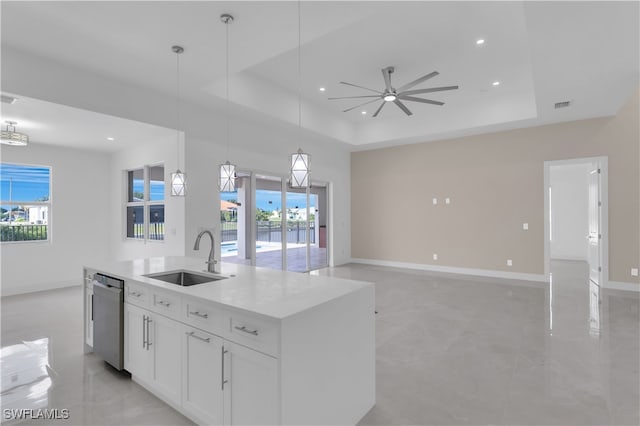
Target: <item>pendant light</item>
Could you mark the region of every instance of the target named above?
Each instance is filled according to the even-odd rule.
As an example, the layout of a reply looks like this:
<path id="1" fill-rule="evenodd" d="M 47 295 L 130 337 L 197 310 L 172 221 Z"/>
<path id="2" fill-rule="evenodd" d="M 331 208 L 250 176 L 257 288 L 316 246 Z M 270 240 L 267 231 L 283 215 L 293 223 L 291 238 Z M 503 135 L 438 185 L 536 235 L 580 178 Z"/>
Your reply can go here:
<path id="1" fill-rule="evenodd" d="M 6 145 L 19 146 L 27 146 L 29 139 L 28 135 L 20 132 L 17 132 L 15 128 L 16 122 L 14 121 L 5 121 L 6 127 L 1 133 L 1 143 Z"/>
<path id="2" fill-rule="evenodd" d="M 296 153 L 291 154 L 290 182 L 290 186 L 294 188 L 307 188 L 310 184 L 310 155 L 303 152 L 301 148 L 299 148 Z M 301 112 L 302 110 L 301 101 L 302 82 L 301 63 L 301 1 L 298 0 L 298 111 L 298 118 L 299 134 L 302 138 Z"/>
<path id="3" fill-rule="evenodd" d="M 179 169 L 180 161 L 180 117 L 180 56 L 184 51 L 183 47 L 175 45 L 171 49 L 176 55 L 177 72 L 176 73 L 177 77 L 176 82 L 176 97 L 177 99 L 176 104 L 177 106 L 176 111 L 177 119 L 176 138 L 177 160 L 177 171 L 171 174 L 171 196 L 185 196 L 186 186 L 186 175 Z"/>
<path id="4" fill-rule="evenodd" d="M 226 25 L 226 132 L 227 154 L 227 158 L 229 158 L 230 132 L 229 131 L 229 26 L 234 20 L 233 16 L 229 14 L 222 14 L 219 19 Z M 227 160 L 225 163 L 219 166 L 219 192 L 235 192 L 236 167 Z"/>

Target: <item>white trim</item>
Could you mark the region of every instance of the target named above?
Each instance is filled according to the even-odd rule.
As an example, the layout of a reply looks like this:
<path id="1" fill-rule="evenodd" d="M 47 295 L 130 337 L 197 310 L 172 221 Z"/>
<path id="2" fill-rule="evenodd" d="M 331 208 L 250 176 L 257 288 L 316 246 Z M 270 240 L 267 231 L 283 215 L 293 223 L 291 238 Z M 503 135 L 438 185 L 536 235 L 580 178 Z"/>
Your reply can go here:
<path id="1" fill-rule="evenodd" d="M 615 281 L 605 281 L 603 288 L 608 289 L 624 290 L 629 291 L 640 292 L 640 284 L 638 283 L 623 282 Z"/>
<path id="2" fill-rule="evenodd" d="M 601 170 L 600 179 L 600 190 L 602 207 L 600 217 L 600 232 L 602 236 L 600 255 L 600 261 L 602 269 L 599 282 L 604 283 L 608 282 L 609 270 L 608 210 L 608 156 L 599 156 L 597 157 L 587 157 L 562 160 L 556 160 L 544 161 L 543 167 L 544 169 L 544 233 L 544 276 L 548 276 L 550 272 L 550 248 L 549 201 L 550 169 L 551 166 L 571 165 L 593 163 L 597 163 Z"/>
<path id="3" fill-rule="evenodd" d="M 511 272 L 494 270 L 480 269 L 456 267 L 433 265 L 381 260 L 373 259 L 352 258 L 350 263 L 355 263 L 382 266 L 431 271 L 467 275 L 528 281 L 545 282 L 549 281 L 546 275 L 525 273 Z"/>
<path id="4" fill-rule="evenodd" d="M 59 281 L 55 282 L 47 282 L 32 284 L 21 285 L 17 287 L 7 289 L 6 286 L 2 286 L 1 293 L 1 297 L 44 291 L 64 288 L 69 287 L 80 286 L 83 284 L 76 281 Z"/>
<path id="5" fill-rule="evenodd" d="M 550 258 L 551 261 L 555 260 L 570 261 L 575 261 L 584 262 L 588 263 L 588 259 L 571 256 L 556 255 Z"/>

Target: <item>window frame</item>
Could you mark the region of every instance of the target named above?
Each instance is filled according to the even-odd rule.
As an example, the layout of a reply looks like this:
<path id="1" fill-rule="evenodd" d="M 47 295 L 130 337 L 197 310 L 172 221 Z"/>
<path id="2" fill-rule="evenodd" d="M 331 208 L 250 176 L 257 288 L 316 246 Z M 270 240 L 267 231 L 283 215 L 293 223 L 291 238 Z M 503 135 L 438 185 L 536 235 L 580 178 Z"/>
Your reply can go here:
<path id="1" fill-rule="evenodd" d="M 17 201 L 0 199 L 0 205 L 15 206 L 25 205 L 30 206 L 43 206 L 47 207 L 47 239 L 7 241 L 0 241 L 0 244 L 50 244 L 52 241 L 52 216 L 53 218 L 52 209 L 53 177 L 53 167 L 50 165 L 30 164 L 7 161 L 1 161 L 0 164 L 28 167 L 48 169 L 49 173 L 49 186 L 48 201 Z M 8 210 L 11 211 L 11 206 Z"/>
<path id="2" fill-rule="evenodd" d="M 163 206 L 166 215 L 166 169 L 163 162 L 158 162 L 138 167 L 130 168 L 123 171 L 124 179 L 124 189 L 123 193 L 124 197 L 124 206 L 123 213 L 124 217 L 123 224 L 123 233 L 125 241 L 131 241 L 161 243 L 165 241 L 166 234 L 164 231 L 161 239 L 150 238 L 149 230 L 151 221 L 150 214 L 152 206 Z M 127 211 L 129 207 L 143 207 L 143 234 L 141 238 L 131 237 L 127 235 L 128 227 L 127 217 L 128 219 Z M 143 169 L 143 201 L 129 201 L 129 173 Z M 151 188 L 150 169 L 154 167 L 163 167 L 164 196 L 162 200 L 151 200 Z"/>

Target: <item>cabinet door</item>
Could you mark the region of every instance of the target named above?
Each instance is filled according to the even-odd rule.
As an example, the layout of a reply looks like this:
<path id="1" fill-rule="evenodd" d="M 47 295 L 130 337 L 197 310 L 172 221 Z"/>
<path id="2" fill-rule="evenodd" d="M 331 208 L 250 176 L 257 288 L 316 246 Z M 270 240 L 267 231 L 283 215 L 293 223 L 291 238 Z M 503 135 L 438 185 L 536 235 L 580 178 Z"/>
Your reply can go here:
<path id="1" fill-rule="evenodd" d="M 175 321 L 159 315 L 150 315 L 149 331 L 150 335 L 148 345 L 153 355 L 153 377 L 152 382 L 157 391 L 170 400 L 179 404 L 181 396 L 181 363 L 182 325 Z"/>
<path id="2" fill-rule="evenodd" d="M 85 288 L 85 311 L 86 315 L 85 322 L 85 336 L 87 345 L 93 347 L 93 286 L 88 284 Z"/>
<path id="3" fill-rule="evenodd" d="M 146 344 L 147 340 L 147 330 L 149 326 L 147 322 L 148 312 L 125 302 L 125 338 L 125 356 L 124 365 L 125 369 L 138 378 L 147 381 L 151 379 L 151 366 L 152 360 L 151 352 Z"/>
<path id="4" fill-rule="evenodd" d="M 237 344 L 224 341 L 224 376 L 227 381 L 224 391 L 225 424 L 234 425 L 265 425 L 280 424 L 280 401 L 278 389 L 278 363 L 277 359 Z"/>
<path id="5" fill-rule="evenodd" d="M 194 328 L 185 327 L 183 350 L 183 388 L 182 403 L 183 409 L 187 412 L 200 424 L 219 425 L 223 424 L 222 367 L 222 339 Z"/>

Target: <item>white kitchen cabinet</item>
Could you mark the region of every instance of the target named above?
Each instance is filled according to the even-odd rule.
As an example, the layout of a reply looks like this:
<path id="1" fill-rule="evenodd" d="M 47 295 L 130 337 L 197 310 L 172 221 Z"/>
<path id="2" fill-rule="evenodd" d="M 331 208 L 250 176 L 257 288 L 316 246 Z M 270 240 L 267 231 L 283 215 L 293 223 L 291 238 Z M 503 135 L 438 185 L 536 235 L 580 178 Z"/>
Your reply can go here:
<path id="1" fill-rule="evenodd" d="M 182 407 L 189 415 L 193 419 L 200 424 L 219 425 L 223 424 L 222 356 L 223 342 L 221 338 L 194 328 L 185 326 L 182 363 L 183 361 L 183 380 Z"/>
<path id="2" fill-rule="evenodd" d="M 182 327 L 180 323 L 160 315 L 149 313 L 149 341 L 148 346 L 153 355 L 153 370 L 151 380 L 151 384 L 163 397 L 180 404 L 181 394 L 181 365 L 182 353 L 181 349 L 182 339 Z"/>
<path id="3" fill-rule="evenodd" d="M 278 359 L 235 343 L 224 341 L 224 378 L 226 382 L 223 393 L 224 401 L 224 425 L 274 425 L 280 423 L 278 381 Z"/>
<path id="4" fill-rule="evenodd" d="M 174 403 L 179 403 L 181 398 L 181 346 L 182 342 L 181 335 L 182 329 L 180 323 L 135 306 L 125 303 L 125 369 L 140 381 L 150 387 L 162 397 Z"/>
<path id="5" fill-rule="evenodd" d="M 145 310 L 125 302 L 124 308 L 125 322 L 124 338 L 125 342 L 124 355 L 124 368 L 134 376 L 148 383 L 151 379 L 152 353 L 147 346 L 148 325 L 147 321 L 149 313 Z"/>

